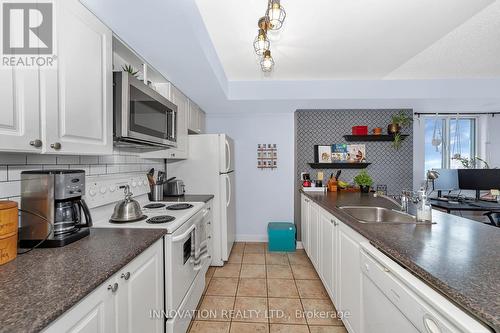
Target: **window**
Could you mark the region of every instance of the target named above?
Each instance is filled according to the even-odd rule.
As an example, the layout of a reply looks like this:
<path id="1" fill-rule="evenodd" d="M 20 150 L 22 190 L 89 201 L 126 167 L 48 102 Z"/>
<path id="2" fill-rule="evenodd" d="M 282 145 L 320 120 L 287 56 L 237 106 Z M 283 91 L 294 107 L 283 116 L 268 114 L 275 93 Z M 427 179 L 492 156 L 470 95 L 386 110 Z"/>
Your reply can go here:
<path id="1" fill-rule="evenodd" d="M 476 156 L 476 118 L 470 117 L 466 118 L 450 116 L 445 117 L 425 117 L 425 170 L 433 169 L 446 168 L 456 169 L 463 168 L 462 163 L 457 159 L 462 158 L 470 159 Z"/>

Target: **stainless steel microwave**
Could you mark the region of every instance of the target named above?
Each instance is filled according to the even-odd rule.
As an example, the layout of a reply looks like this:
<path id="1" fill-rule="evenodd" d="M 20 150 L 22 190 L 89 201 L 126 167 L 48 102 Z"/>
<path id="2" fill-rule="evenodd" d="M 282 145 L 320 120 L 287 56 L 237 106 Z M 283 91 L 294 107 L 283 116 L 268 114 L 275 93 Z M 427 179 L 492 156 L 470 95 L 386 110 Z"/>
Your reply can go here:
<path id="1" fill-rule="evenodd" d="M 152 147 L 177 147 L 177 106 L 150 87 L 127 72 L 121 71 L 113 73 L 113 81 L 114 91 L 113 95 L 114 115 L 114 137 L 115 145 L 119 146 Z"/>

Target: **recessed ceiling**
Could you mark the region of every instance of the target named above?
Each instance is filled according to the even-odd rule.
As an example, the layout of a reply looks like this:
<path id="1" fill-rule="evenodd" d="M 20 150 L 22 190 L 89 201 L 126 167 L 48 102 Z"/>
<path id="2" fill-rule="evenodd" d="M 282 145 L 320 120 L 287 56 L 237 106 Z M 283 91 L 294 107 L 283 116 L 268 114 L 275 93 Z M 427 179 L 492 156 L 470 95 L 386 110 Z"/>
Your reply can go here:
<path id="1" fill-rule="evenodd" d="M 418 54 L 432 45 L 493 2 L 495 0 L 375 0 L 281 0 L 287 14 L 285 23 L 279 34 L 271 37 L 271 50 L 276 63 L 275 69 L 271 75 L 266 76 L 260 71 L 257 58 L 253 51 L 253 41 L 257 33 L 257 20 L 265 11 L 267 0 L 195 0 L 228 80 L 233 81 L 248 81 L 264 79 L 285 80 L 383 79 Z M 438 78 L 442 77 L 438 67 L 435 72 L 427 74 Z M 461 52 L 460 48 L 452 52 Z M 475 52 L 480 54 L 481 50 Z"/>

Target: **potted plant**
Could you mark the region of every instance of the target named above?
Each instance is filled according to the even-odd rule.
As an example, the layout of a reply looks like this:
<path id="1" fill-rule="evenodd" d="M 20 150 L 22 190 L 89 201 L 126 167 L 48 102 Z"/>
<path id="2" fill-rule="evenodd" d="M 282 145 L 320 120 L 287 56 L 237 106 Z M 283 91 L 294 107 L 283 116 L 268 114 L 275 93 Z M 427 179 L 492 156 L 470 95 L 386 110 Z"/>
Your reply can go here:
<path id="1" fill-rule="evenodd" d="M 360 191 L 363 193 L 369 193 L 370 188 L 373 184 L 373 180 L 371 176 L 364 170 L 362 170 L 358 175 L 354 177 L 354 182 L 360 187 Z"/>
<path id="2" fill-rule="evenodd" d="M 130 74 L 135 77 L 137 77 L 139 72 L 138 70 L 137 70 L 132 66 L 128 64 L 126 65 L 122 65 L 122 70 L 129 73 Z"/>
<path id="3" fill-rule="evenodd" d="M 413 119 L 404 112 L 401 111 L 391 117 L 391 124 L 389 124 L 387 130 L 389 135 L 394 135 L 393 146 L 396 150 L 400 148 L 402 143 L 401 130 L 408 126 L 412 123 Z"/>

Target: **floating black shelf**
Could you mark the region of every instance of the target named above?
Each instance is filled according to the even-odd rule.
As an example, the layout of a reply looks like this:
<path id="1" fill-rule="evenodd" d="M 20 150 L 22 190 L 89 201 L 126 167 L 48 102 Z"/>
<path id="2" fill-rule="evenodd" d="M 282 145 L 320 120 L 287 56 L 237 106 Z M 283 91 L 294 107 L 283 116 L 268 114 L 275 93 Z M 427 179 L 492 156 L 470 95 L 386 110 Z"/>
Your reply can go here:
<path id="1" fill-rule="evenodd" d="M 374 142 L 393 141 L 394 139 L 394 135 L 343 135 L 344 139 L 349 142 L 353 142 L 357 141 L 362 142 L 369 142 L 367 141 Z M 410 135 L 406 134 L 401 134 L 401 139 L 403 140 Z"/>
<path id="2" fill-rule="evenodd" d="M 347 162 L 337 162 L 333 163 L 308 163 L 312 169 L 363 169 L 369 166 L 372 163 L 359 163 L 355 162 L 351 163 Z"/>

